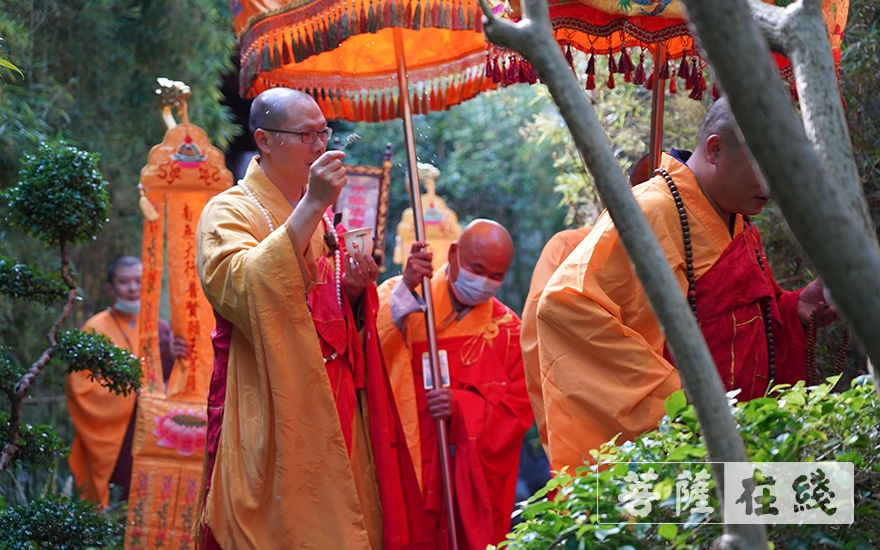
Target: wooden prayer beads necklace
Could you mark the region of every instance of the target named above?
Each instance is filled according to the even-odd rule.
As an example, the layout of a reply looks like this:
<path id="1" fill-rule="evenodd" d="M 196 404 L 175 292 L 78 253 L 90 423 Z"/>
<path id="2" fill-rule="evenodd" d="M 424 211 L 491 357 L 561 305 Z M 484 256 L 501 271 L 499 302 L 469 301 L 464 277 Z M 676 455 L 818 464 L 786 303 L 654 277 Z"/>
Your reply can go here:
<path id="1" fill-rule="evenodd" d="M 697 317 L 695 282 L 693 263 L 693 254 L 691 238 L 687 214 L 679 192 L 670 174 L 665 169 L 659 168 L 654 171 L 655 175 L 661 175 L 665 180 L 671 192 L 678 210 L 683 232 L 686 269 L 686 276 L 688 283 L 688 300 L 695 317 Z M 769 302 L 762 307 L 768 354 L 768 371 L 771 384 L 775 377 L 775 355 L 772 328 L 771 308 Z M 756 257 L 762 272 L 767 273 L 762 256 L 756 247 Z"/>
<path id="2" fill-rule="evenodd" d="M 341 254 L 338 246 L 335 246 L 334 253 L 335 266 L 334 281 L 338 306 L 342 309 L 341 267 Z M 275 227 L 271 219 L 267 210 L 248 187 L 240 180 L 237 184 L 241 189 L 258 207 L 262 213 L 267 223 L 270 233 L 274 231 Z M 321 216 L 327 232 L 331 237 L 334 242 L 338 242 L 338 238 L 337 233 L 328 215 L 325 213 Z M 325 363 L 332 360 L 333 356 L 330 358 L 325 358 Z"/>

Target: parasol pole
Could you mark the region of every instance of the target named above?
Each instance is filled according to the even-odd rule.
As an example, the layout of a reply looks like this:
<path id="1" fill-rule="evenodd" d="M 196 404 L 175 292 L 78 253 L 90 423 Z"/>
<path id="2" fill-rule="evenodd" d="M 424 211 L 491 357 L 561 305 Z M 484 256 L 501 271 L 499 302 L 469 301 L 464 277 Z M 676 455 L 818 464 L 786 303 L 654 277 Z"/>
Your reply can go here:
<path id="1" fill-rule="evenodd" d="M 661 156 L 662 148 L 663 126 L 664 94 L 664 85 L 660 77 L 660 64 L 665 62 L 666 48 L 663 42 L 656 43 L 653 55 L 652 94 L 652 102 L 651 123 L 649 152 L 650 158 L 651 170 L 658 168 Z"/>
<path id="2" fill-rule="evenodd" d="M 395 52 L 398 65 L 399 99 L 401 105 L 405 145 L 406 147 L 411 202 L 417 241 L 426 241 L 426 234 L 421 206 L 421 198 L 414 141 L 414 135 L 411 106 L 409 97 L 403 38 L 400 28 L 394 27 L 393 33 Z M 439 444 L 442 476 L 450 539 L 452 550 L 458 550 L 452 494 L 452 484 L 449 451 L 445 420 L 437 420 L 436 424 Z M 423 298 L 426 304 L 426 325 L 428 340 L 430 365 L 435 388 L 441 387 L 438 346 L 430 279 L 426 275 L 422 279 Z"/>

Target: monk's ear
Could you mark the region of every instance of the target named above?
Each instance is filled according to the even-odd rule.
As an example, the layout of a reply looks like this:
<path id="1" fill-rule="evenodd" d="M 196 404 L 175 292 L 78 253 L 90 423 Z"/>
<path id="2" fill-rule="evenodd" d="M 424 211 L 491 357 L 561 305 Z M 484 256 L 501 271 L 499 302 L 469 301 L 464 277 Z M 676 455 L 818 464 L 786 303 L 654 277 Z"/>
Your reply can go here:
<path id="1" fill-rule="evenodd" d="M 258 128 L 253 134 L 254 140 L 258 148 L 261 153 L 265 153 L 269 151 L 268 139 L 269 135 L 267 131 L 263 130 L 262 128 Z"/>
<path id="2" fill-rule="evenodd" d="M 717 165 L 720 161 L 723 151 L 724 145 L 720 136 L 716 134 L 711 134 L 706 141 L 705 148 L 707 160 L 713 165 Z"/>
<path id="3" fill-rule="evenodd" d="M 104 282 L 104 290 L 107 295 L 115 298 L 115 291 L 112 284 L 108 282 Z"/>

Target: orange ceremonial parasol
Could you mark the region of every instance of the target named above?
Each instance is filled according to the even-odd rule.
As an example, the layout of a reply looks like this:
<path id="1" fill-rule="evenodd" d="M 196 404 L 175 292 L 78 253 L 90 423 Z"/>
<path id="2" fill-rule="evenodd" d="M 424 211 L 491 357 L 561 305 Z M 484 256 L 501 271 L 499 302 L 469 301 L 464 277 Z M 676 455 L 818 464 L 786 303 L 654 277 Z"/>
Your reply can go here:
<path id="1" fill-rule="evenodd" d="M 706 65 L 690 33 L 681 0 L 548 0 L 550 24 L 574 71 L 571 47 L 590 55 L 584 71 L 587 77 L 587 89 L 595 88 L 595 64 L 606 58 L 609 75 L 605 85 L 612 88 L 621 80 L 645 86 L 652 90 L 652 119 L 649 151 L 653 168 L 659 160 L 662 138 L 663 93 L 666 87 L 660 80 L 669 80 L 669 93 L 678 93 L 677 79 L 693 99 L 700 100 L 707 87 L 703 72 Z M 839 67 L 841 43 L 850 0 L 823 0 L 823 9 L 829 32 L 835 63 Z M 795 89 L 790 62 L 782 55 L 774 54 L 781 75 L 788 83 L 794 95 Z M 506 71 L 502 69 L 490 74 L 502 84 L 524 81 L 516 77 L 523 71 Z M 516 21 L 521 17 L 520 0 L 508 0 L 503 16 Z M 643 61 L 649 52 L 658 70 L 646 75 Z M 762 0 L 766 3 L 782 6 L 792 4 L 792 0 Z"/>
<path id="2" fill-rule="evenodd" d="M 487 76 L 487 67 L 500 60 L 511 68 L 525 67 L 516 77 L 517 82 L 536 82 L 534 72 L 515 54 L 488 44 L 482 32 L 482 14 L 476 0 L 302 0 L 295 2 L 280 0 L 230 0 L 241 56 L 240 95 L 251 98 L 267 88 L 281 86 L 303 90 L 315 97 L 327 118 L 370 122 L 402 118 L 407 157 L 410 196 L 417 240 L 426 241 L 411 115 L 443 110 L 498 86 L 497 80 Z M 445 422 L 437 421 L 437 427 L 451 545 L 457 547 Z M 426 306 L 426 323 L 433 380 L 441 380 L 430 280 L 426 276 L 421 283 Z"/>

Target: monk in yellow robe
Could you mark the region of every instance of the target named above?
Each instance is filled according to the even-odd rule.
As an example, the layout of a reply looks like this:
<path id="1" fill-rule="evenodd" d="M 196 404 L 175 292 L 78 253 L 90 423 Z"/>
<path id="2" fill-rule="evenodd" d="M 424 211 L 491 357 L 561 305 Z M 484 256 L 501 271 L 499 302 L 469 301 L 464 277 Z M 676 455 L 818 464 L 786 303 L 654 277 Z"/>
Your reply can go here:
<path id="1" fill-rule="evenodd" d="M 553 235 L 545 245 L 535 265 L 530 283 L 529 293 L 523 308 L 521 339 L 522 354 L 529 396 L 535 416 L 536 426 L 545 453 L 549 454 L 545 422 L 544 401 L 541 386 L 541 376 L 537 335 L 537 306 L 546 284 L 555 271 L 591 230 L 591 226 L 564 230 Z M 629 178 L 631 185 L 635 186 L 649 179 L 650 175 L 650 155 L 643 155 L 632 167 Z"/>
<path id="2" fill-rule="evenodd" d="M 821 282 L 815 281 L 802 290 L 787 293 L 778 287 L 762 252 L 759 235 L 747 218 L 760 212 L 769 200 L 769 190 L 753 166 L 747 148 L 741 143 L 725 97 L 711 106 L 700 128 L 697 149 L 692 153 L 674 150 L 663 157 L 653 179 L 634 188 L 635 197 L 656 235 L 681 288 L 671 290 L 688 296 L 726 389 L 740 389 L 739 400 L 763 396 L 771 383 L 793 383 L 806 377 L 805 326 L 816 309 L 820 325 L 831 321 L 835 313 L 823 302 Z M 538 304 L 538 340 L 551 469 L 581 465 L 592 460 L 590 452 L 619 434 L 618 444 L 656 427 L 664 414 L 664 399 L 681 387 L 679 375 L 665 345 L 665 339 L 609 215 L 605 211 L 590 233 L 553 274 Z"/>
<path id="3" fill-rule="evenodd" d="M 434 548 L 443 549 L 449 545 L 436 425 L 438 420 L 447 421 L 458 545 L 461 550 L 478 549 L 500 542 L 510 530 L 520 450 L 524 434 L 533 420 L 524 379 L 519 342 L 520 321 L 514 312 L 494 297 L 513 258 L 513 243 L 506 229 L 494 221 L 478 219 L 470 223 L 449 249 L 449 262 L 435 271 L 431 270 L 432 253 L 422 249 L 425 243 L 415 244 L 403 276 L 390 279 L 380 286 L 379 333 L 396 400 L 407 435 L 407 442 L 416 466 L 420 467 L 425 509 L 429 512 Z M 448 363 L 448 386 L 427 390 L 424 358 L 428 348 L 424 316 L 421 312 L 421 297 L 414 293 L 423 276 L 430 276 L 441 366 Z"/>
<path id="4" fill-rule="evenodd" d="M 354 315 L 375 323 L 377 265 L 370 256 L 339 251 L 333 222 L 325 215 L 347 181 L 342 151 L 326 151 L 331 132 L 317 103 L 307 94 L 277 87 L 261 93 L 252 104 L 250 125 L 260 152 L 238 185 L 212 199 L 203 211 L 198 228 L 197 264 L 205 292 L 219 320 L 215 334 L 215 368 L 209 400 L 208 453 L 209 475 L 203 520 L 208 526 L 202 548 L 245 549 L 329 548 L 350 549 L 401 548 L 409 542 L 407 528 L 421 528 L 416 522 L 398 521 L 405 512 L 388 493 L 384 477 L 404 475 L 382 467 L 393 445 L 394 417 L 389 384 L 386 404 L 375 402 L 387 379 L 376 344 L 376 362 L 359 356 L 370 353 L 370 347 L 350 346 L 360 341 Z M 367 325 L 365 339 L 376 338 Z M 226 381 L 217 385 L 219 372 Z M 393 524 L 397 533 L 383 528 Z"/>
<path id="5" fill-rule="evenodd" d="M 547 282 L 561 263 L 576 247 L 590 231 L 590 226 L 581 228 L 564 230 L 553 235 L 545 245 L 535 265 L 530 283 L 529 293 L 523 308 L 521 334 L 520 338 L 524 368 L 529 396 L 535 419 L 537 429 L 544 451 L 548 453 L 543 396 L 541 386 L 540 366 L 537 336 L 537 306 Z"/>
<path id="6" fill-rule="evenodd" d="M 80 371 L 69 374 L 66 383 L 67 406 L 76 432 L 68 461 L 78 488 L 83 498 L 107 507 L 110 500 L 110 485 L 120 488 L 120 500 L 127 500 L 133 460 L 131 454 L 135 423 L 136 394 L 117 395 L 88 377 L 91 373 Z M 93 316 L 81 326 L 81 330 L 105 335 L 118 347 L 133 352 L 139 349 L 139 336 L 137 322 L 140 306 L 141 282 L 143 267 L 140 259 L 130 256 L 121 256 L 108 267 L 105 291 L 113 302 L 109 308 Z M 185 357 L 188 353 L 188 346 L 182 337 L 174 337 L 167 322 L 159 318 L 159 332 L 162 363 L 165 380 L 169 378 L 175 357 Z"/>

